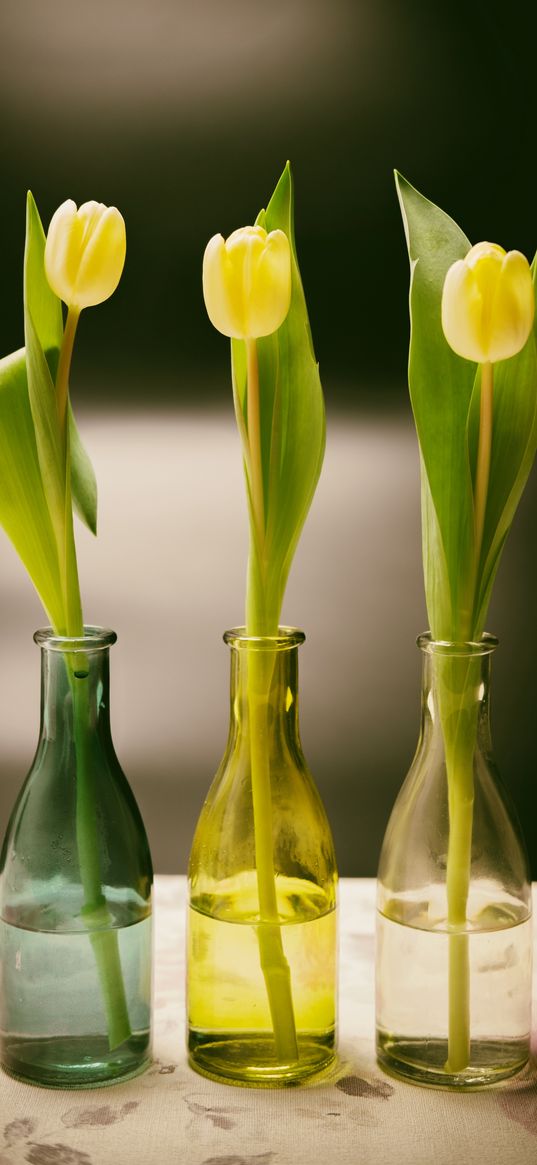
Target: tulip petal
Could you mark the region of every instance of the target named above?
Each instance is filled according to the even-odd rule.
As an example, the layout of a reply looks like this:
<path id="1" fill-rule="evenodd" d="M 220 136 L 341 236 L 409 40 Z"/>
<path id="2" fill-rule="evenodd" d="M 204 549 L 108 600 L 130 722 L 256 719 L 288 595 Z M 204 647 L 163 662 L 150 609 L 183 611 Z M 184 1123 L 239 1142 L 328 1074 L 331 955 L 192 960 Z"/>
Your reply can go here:
<path id="1" fill-rule="evenodd" d="M 88 216 L 84 224 L 84 239 L 74 291 L 76 304 L 81 308 L 97 305 L 111 296 L 119 283 L 124 266 L 126 251 L 126 236 L 124 218 L 115 207 L 96 206 Z"/>
<path id="2" fill-rule="evenodd" d="M 524 256 L 518 252 L 505 252 L 499 245 L 483 242 L 473 246 L 464 259 L 456 262 L 448 271 L 444 283 L 442 299 L 442 324 L 445 336 L 452 349 L 459 355 L 479 363 L 494 362 L 515 356 L 527 341 L 533 320 L 533 288 L 529 266 Z"/>
<path id="3" fill-rule="evenodd" d="M 48 282 L 55 293 L 69 306 L 80 309 L 100 303 L 111 295 L 117 286 L 123 269 L 126 249 L 125 226 L 122 216 L 116 208 L 92 201 L 85 203 L 77 210 L 76 205 L 72 200 L 68 200 L 53 214 L 47 237 L 45 253 L 45 266 Z"/>
<path id="4" fill-rule="evenodd" d="M 236 339 L 257 338 L 271 334 L 279 328 L 288 313 L 291 293 L 291 265 L 289 241 L 283 231 L 278 230 L 268 234 L 260 225 L 243 227 L 233 232 L 225 242 L 220 235 L 214 236 L 206 247 L 203 264 L 203 287 L 206 306 L 211 322 L 221 333 Z"/>
<path id="5" fill-rule="evenodd" d="M 521 350 L 527 342 L 532 327 L 534 311 L 534 298 L 532 278 L 527 260 L 520 252 L 512 251 L 505 256 L 493 306 L 491 322 L 491 338 L 489 359 L 493 362 L 509 358 Z"/>
<path id="6" fill-rule="evenodd" d="M 441 312 L 443 332 L 450 346 L 457 354 L 472 361 L 481 362 L 487 359 L 482 342 L 482 296 L 473 270 L 467 266 L 464 260 L 458 260 L 448 269 L 443 288 Z"/>
<path id="7" fill-rule="evenodd" d="M 45 268 L 48 282 L 57 296 L 65 302 L 69 302 L 69 298 L 73 280 L 73 275 L 78 267 L 78 258 L 74 263 L 73 258 L 74 252 L 78 253 L 78 246 L 76 242 L 79 232 L 79 227 L 77 221 L 77 208 L 73 200 L 68 199 L 56 211 L 51 220 L 45 246 Z"/>
<path id="8" fill-rule="evenodd" d="M 289 243 L 284 232 L 277 230 L 269 234 L 255 272 L 255 281 L 252 291 L 252 303 L 254 307 L 251 320 L 252 334 L 259 337 L 273 333 L 281 326 L 289 310 L 291 294 L 291 267 Z"/>
<path id="9" fill-rule="evenodd" d="M 214 327 L 224 335 L 229 336 L 236 334 L 236 328 L 241 326 L 232 308 L 229 288 L 233 273 L 230 266 L 230 262 L 222 235 L 216 234 L 210 240 L 206 247 L 203 260 L 202 280 L 204 300 L 209 317 Z"/>

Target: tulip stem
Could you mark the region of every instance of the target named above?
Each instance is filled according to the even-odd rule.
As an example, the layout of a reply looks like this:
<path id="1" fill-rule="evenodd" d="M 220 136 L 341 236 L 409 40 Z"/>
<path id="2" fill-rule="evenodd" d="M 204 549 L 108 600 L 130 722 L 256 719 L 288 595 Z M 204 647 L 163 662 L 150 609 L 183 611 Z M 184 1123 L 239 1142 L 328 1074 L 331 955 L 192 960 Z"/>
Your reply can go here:
<path id="1" fill-rule="evenodd" d="M 83 635 L 83 623 L 73 526 L 69 433 L 67 418 L 69 394 L 69 381 L 74 342 L 80 313 L 79 308 L 69 307 L 67 314 L 58 365 L 56 380 L 56 400 L 58 419 L 64 466 L 64 508 L 57 531 L 58 549 L 64 608 L 65 632 L 68 636 L 75 637 Z"/>
<path id="2" fill-rule="evenodd" d="M 257 537 L 260 551 L 263 547 L 265 530 L 264 495 L 262 466 L 260 418 L 259 368 L 258 361 L 257 344 L 255 339 L 249 338 L 245 340 L 247 357 L 247 427 L 250 452 L 250 482 L 252 506 Z"/>
<path id="3" fill-rule="evenodd" d="M 449 933 L 449 1032 L 446 1071 L 452 1074 L 463 1072 L 470 1062 L 470 975 L 467 924 L 467 911 L 471 869 L 474 787 L 473 757 L 477 725 L 472 701 L 476 678 L 465 660 L 458 665 L 461 674 L 451 677 L 449 688 L 452 706 L 455 692 L 461 707 L 442 716 L 448 786 L 449 818 L 449 839 L 446 871 Z M 482 364 L 479 433 L 474 489 L 474 545 L 471 590 L 475 615 L 478 603 L 477 584 L 483 539 L 491 461 L 493 406 L 493 364 L 489 362 Z M 476 633 L 473 624 L 469 631 L 470 638 Z"/>
<path id="4" fill-rule="evenodd" d="M 284 952 L 279 918 L 273 846 L 273 817 L 269 744 L 270 734 L 269 706 L 271 681 L 274 664 L 273 653 L 257 650 L 254 644 L 249 651 L 248 668 L 248 700 L 250 735 L 250 756 L 255 857 L 259 907 L 259 923 L 257 934 L 261 967 L 265 982 L 274 1036 L 275 1054 L 280 1065 L 298 1062 L 298 1049 L 289 965 Z M 247 634 L 253 636 L 268 634 L 264 601 L 259 607 L 259 590 L 265 591 L 265 521 L 260 419 L 260 401 L 258 355 L 255 339 L 247 339 L 247 405 L 248 477 L 254 534 L 258 544 L 258 556 L 261 567 L 261 577 L 249 577 L 247 605 Z"/>
<path id="5" fill-rule="evenodd" d="M 492 439 L 493 404 L 493 363 L 487 362 L 482 365 L 481 374 L 480 415 L 478 446 L 474 494 L 474 539 L 475 577 L 477 577 L 482 546 L 490 471 Z"/>
<path id="6" fill-rule="evenodd" d="M 99 826 L 95 793 L 95 780 L 88 743 L 90 664 L 85 654 L 66 657 L 67 673 L 72 696 L 73 714 L 73 739 L 76 762 L 76 833 L 79 867 L 84 899 L 82 912 L 93 951 L 107 1025 L 110 1051 L 128 1039 L 131 1033 L 117 937 L 103 892 L 101 872 Z M 58 553 L 62 588 L 65 627 L 61 630 L 70 638 L 84 637 L 84 630 L 73 523 L 71 480 L 70 436 L 68 422 L 69 378 L 75 337 L 80 313 L 78 309 L 68 308 L 56 377 L 56 399 L 60 437 L 64 463 L 64 506 L 57 530 Z"/>
<path id="7" fill-rule="evenodd" d="M 78 308 L 69 307 L 67 314 L 59 359 L 56 381 L 56 390 L 57 408 L 61 435 L 63 440 L 65 435 L 67 408 L 69 391 L 69 379 L 74 343 L 80 312 Z"/>

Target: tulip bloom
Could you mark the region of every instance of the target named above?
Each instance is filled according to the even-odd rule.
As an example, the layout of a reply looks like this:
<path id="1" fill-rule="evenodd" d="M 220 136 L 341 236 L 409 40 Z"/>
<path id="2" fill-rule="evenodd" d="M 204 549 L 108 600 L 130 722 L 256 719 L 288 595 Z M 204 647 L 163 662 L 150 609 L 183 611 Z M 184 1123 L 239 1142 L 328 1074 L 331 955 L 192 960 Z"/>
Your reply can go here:
<path id="1" fill-rule="evenodd" d="M 57 209 L 50 222 L 45 251 L 45 268 L 48 281 L 53 291 L 71 309 L 78 312 L 83 308 L 96 305 L 110 297 L 117 287 L 124 265 L 126 250 L 125 222 L 118 209 L 92 201 L 83 204 L 78 210 L 73 200 L 67 200 Z"/>
<path id="2" fill-rule="evenodd" d="M 236 230 L 225 241 L 221 235 L 214 235 L 206 246 L 203 262 L 203 292 L 208 315 L 215 328 L 227 336 L 242 340 L 259 338 L 273 333 L 280 327 L 288 313 L 291 296 L 291 261 L 289 241 L 285 233 L 279 229 L 268 233 L 260 226 L 249 226 Z"/>
<path id="3" fill-rule="evenodd" d="M 482 242 L 471 248 L 464 260 L 457 261 L 449 269 L 445 279 L 442 298 L 442 327 L 448 343 L 458 355 L 481 364 L 492 363 L 514 356 L 523 348 L 530 334 L 534 313 L 534 294 L 531 273 L 527 259 L 518 251 L 506 252 L 498 245 Z"/>

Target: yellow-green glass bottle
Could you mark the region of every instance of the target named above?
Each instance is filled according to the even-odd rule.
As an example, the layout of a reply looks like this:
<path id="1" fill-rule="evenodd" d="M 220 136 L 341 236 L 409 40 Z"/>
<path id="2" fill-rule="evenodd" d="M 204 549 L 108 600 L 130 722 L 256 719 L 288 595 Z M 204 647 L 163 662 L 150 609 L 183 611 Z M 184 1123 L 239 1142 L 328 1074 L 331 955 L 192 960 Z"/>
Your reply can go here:
<path id="1" fill-rule="evenodd" d="M 294 1085 L 326 1069 L 334 1059 L 336 1039 L 337 971 L 337 873 L 332 837 L 326 814 L 302 753 L 298 725 L 298 648 L 305 636 L 295 629 L 281 628 L 275 637 L 251 638 L 241 628 L 224 634 L 231 651 L 231 716 L 227 748 L 198 820 L 189 865 L 189 899 L 187 949 L 187 1036 L 190 1065 L 204 1075 L 230 1083 L 257 1086 Z"/>

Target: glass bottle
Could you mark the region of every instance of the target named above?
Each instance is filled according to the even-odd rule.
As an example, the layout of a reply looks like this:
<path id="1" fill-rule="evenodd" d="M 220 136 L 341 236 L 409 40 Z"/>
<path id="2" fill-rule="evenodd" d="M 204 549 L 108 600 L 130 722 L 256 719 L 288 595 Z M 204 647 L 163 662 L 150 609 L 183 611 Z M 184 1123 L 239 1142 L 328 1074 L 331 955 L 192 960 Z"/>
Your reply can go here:
<path id="1" fill-rule="evenodd" d="M 0 906 L 1 948 L 0 1033 L 2 1065 L 8 1072 L 28 1082 L 60 1088 L 88 1087 L 127 1078 L 143 1070 L 150 1060 L 151 994 L 151 914 L 152 864 L 141 816 L 113 748 L 109 716 L 109 647 L 116 642 L 115 632 L 87 626 L 81 639 L 57 637 L 49 628 L 36 632 L 34 639 L 41 649 L 42 672 L 41 727 L 36 756 L 13 810 L 0 857 Z"/>
<path id="2" fill-rule="evenodd" d="M 498 640 L 486 634 L 479 643 L 435 643 L 427 633 L 417 640 L 424 656 L 421 731 L 415 758 L 392 811 L 381 853 L 378 881 L 377 947 L 377 1052 L 380 1065 L 415 1082 L 457 1088 L 476 1088 L 515 1074 L 529 1057 L 531 996 L 531 896 L 527 856 L 515 813 L 499 780 L 492 753 L 489 719 L 490 661 Z"/>
<path id="3" fill-rule="evenodd" d="M 333 1061 L 336 1035 L 337 874 L 331 833 L 321 800 L 306 765 L 299 740 L 297 687 L 298 649 L 305 636 L 295 629 L 281 628 L 277 637 L 248 638 L 242 628 L 225 633 L 224 639 L 231 649 L 231 715 L 227 748 L 198 820 L 189 865 L 189 909 L 187 947 L 187 1034 L 190 1065 L 202 1074 L 223 1081 L 259 1086 L 292 1085 L 326 1068 Z"/>

